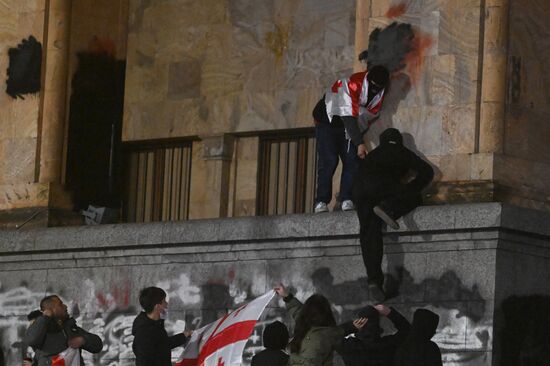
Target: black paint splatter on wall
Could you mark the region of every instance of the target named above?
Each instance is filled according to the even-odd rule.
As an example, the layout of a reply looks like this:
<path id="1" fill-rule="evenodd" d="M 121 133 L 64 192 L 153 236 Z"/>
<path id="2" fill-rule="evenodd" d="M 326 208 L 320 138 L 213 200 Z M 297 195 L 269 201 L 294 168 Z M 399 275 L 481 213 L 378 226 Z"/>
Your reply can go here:
<path id="1" fill-rule="evenodd" d="M 7 70 L 7 83 L 6 92 L 14 99 L 18 97 L 24 99 L 22 95 L 35 93 L 40 91 L 41 81 L 42 45 L 31 35 L 28 39 L 24 39 L 17 47 L 9 49 L 8 53 L 9 59 L 9 66 Z"/>
<path id="2" fill-rule="evenodd" d="M 368 59 L 368 67 L 375 65 L 384 65 L 392 72 L 396 72 L 406 67 L 406 56 L 413 48 L 413 41 L 415 34 L 411 25 L 404 23 L 393 22 L 384 29 L 376 28 L 369 36 Z"/>

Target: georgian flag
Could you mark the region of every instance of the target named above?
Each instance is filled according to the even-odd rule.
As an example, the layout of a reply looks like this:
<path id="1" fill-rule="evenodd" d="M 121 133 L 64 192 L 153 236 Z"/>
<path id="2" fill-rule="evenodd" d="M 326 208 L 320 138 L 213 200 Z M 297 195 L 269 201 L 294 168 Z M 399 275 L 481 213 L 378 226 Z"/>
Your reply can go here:
<path id="1" fill-rule="evenodd" d="M 267 293 L 244 305 L 214 322 L 194 331 L 190 340 L 175 366 L 236 366 L 242 364 L 242 354 L 246 343 L 263 311 L 276 293 L 272 290 Z"/>
<path id="2" fill-rule="evenodd" d="M 331 122 L 334 115 L 341 116 L 352 116 L 357 117 L 364 114 L 374 116 L 378 114 L 380 110 L 384 96 L 385 89 L 382 89 L 371 101 L 367 106 L 369 84 L 367 80 L 368 73 L 365 71 L 351 75 L 348 79 L 337 80 L 325 94 L 325 104 L 328 117 Z"/>
<path id="3" fill-rule="evenodd" d="M 52 357 L 52 361 L 51 366 L 81 366 L 80 359 L 80 354 L 79 349 L 69 348 L 57 355 Z"/>

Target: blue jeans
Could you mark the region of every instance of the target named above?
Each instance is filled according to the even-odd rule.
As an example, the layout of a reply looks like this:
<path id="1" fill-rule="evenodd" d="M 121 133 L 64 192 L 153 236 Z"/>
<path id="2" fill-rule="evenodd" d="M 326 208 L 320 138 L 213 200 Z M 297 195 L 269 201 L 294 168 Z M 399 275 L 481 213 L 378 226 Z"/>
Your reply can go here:
<path id="1" fill-rule="evenodd" d="M 317 186 L 316 203 L 321 202 L 330 203 L 332 196 L 332 179 L 338 164 L 339 158 L 342 162 L 343 166 L 340 184 L 340 189 L 339 200 L 342 202 L 346 200 L 351 200 L 351 191 L 353 179 L 358 167 L 357 147 L 350 141 L 346 140 L 344 127 L 334 127 L 329 123 L 317 123 L 316 128 L 317 152 Z"/>

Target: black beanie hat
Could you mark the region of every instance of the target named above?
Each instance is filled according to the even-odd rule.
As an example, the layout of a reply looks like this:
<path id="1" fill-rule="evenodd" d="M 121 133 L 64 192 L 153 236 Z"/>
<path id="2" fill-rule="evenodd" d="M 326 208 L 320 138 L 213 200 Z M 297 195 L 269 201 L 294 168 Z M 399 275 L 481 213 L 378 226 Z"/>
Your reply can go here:
<path id="1" fill-rule="evenodd" d="M 289 341 L 289 333 L 287 327 L 283 323 L 279 321 L 275 321 L 275 322 L 268 324 L 265 328 L 263 332 L 263 343 L 265 348 L 278 350 L 283 349 L 286 347 Z"/>
<path id="2" fill-rule="evenodd" d="M 403 138 L 399 130 L 398 130 L 394 128 L 389 128 L 385 130 L 380 134 L 379 139 L 380 145 L 393 144 L 401 146 L 403 145 Z"/>

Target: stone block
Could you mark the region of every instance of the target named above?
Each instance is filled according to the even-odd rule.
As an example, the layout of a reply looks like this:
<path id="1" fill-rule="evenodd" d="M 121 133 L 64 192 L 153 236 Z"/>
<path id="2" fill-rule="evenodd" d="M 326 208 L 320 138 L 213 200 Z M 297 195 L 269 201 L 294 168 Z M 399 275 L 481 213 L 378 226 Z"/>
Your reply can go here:
<path id="1" fill-rule="evenodd" d="M 218 232 L 219 226 L 215 220 L 196 220 L 192 222 L 172 223 L 174 222 L 166 223 L 163 232 L 163 242 L 172 243 L 208 242 L 214 242 L 218 241 L 219 236 Z"/>
<path id="2" fill-rule="evenodd" d="M 479 51 L 480 21 L 480 11 L 479 6 L 465 6 L 468 5 L 457 1 L 448 1 L 440 10 L 438 49 L 439 54 L 463 54 L 476 55 Z"/>
<path id="3" fill-rule="evenodd" d="M 431 75 L 432 77 L 430 90 L 432 103 L 435 105 L 447 105 L 452 104 L 455 100 L 455 95 L 454 95 L 456 79 L 456 59 L 454 55 L 441 55 L 433 57 L 431 67 Z"/>
<path id="4" fill-rule="evenodd" d="M 168 92 L 167 97 L 172 100 L 186 98 L 194 98 L 198 95 L 200 95 L 201 81 L 201 65 L 198 60 L 189 58 L 190 59 L 183 60 L 179 62 L 175 62 L 168 65 Z"/>
<path id="5" fill-rule="evenodd" d="M 465 154 L 474 152 L 475 136 L 475 128 L 476 106 L 472 104 L 468 105 L 453 106 L 444 112 L 443 121 L 443 132 L 442 134 L 443 144 L 449 154 Z"/>
<path id="6" fill-rule="evenodd" d="M 30 182 L 34 180 L 34 171 L 35 169 L 34 162 L 36 151 L 36 138 L 29 137 L 25 138 L 4 140 L 4 154 L 5 159 L 4 166 L 4 183 L 11 183 Z"/>

